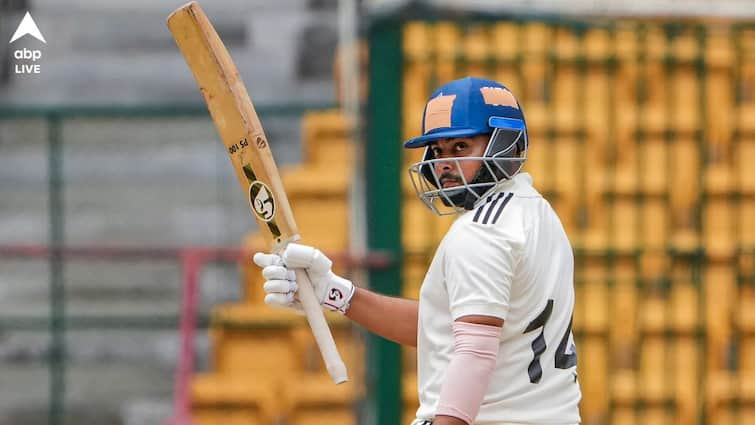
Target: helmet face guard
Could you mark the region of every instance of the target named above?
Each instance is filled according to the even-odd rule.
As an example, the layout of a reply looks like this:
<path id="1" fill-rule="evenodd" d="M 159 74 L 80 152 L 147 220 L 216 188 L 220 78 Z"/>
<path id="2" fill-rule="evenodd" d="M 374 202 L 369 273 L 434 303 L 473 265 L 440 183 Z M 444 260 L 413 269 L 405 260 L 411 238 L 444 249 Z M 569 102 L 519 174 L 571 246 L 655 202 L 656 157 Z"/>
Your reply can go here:
<path id="1" fill-rule="evenodd" d="M 527 157 L 528 139 L 524 121 L 517 119 L 498 117 L 490 117 L 489 124 L 493 129 L 483 155 L 479 157 L 465 157 L 435 158 L 430 145 L 426 146 L 423 160 L 412 165 L 409 169 L 410 178 L 417 195 L 432 211 L 439 215 L 455 214 L 472 209 L 477 201 L 482 198 L 499 183 L 512 178 L 521 170 Z M 475 161 L 480 168 L 469 182 L 464 176 L 461 165 L 467 161 Z M 440 180 L 450 175 L 460 178 L 458 186 L 444 188 Z M 437 170 L 440 163 L 446 166 L 450 164 L 453 171 L 439 174 Z"/>

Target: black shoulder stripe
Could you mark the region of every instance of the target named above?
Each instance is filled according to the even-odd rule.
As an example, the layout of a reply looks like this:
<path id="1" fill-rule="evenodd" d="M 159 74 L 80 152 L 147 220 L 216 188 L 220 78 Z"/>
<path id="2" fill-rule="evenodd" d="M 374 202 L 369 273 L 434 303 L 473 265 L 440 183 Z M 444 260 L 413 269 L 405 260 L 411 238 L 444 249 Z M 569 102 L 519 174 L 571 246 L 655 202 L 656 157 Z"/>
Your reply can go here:
<path id="1" fill-rule="evenodd" d="M 488 224 L 489 219 L 494 209 L 497 204 L 505 194 L 506 193 L 499 193 L 493 201 L 488 207 L 487 205 L 487 210 L 482 222 L 482 224 Z"/>
<path id="2" fill-rule="evenodd" d="M 500 216 L 502 211 L 513 196 L 513 193 L 509 193 L 498 208 L 494 217 L 493 216 L 492 224 L 495 224 Z"/>
<path id="3" fill-rule="evenodd" d="M 492 200 L 493 196 L 493 194 L 486 199 L 485 203 L 484 203 L 478 207 L 472 222 L 477 222 L 482 213 L 482 212 L 490 201 Z"/>
<path id="4" fill-rule="evenodd" d="M 502 196 L 504 194 L 500 193 L 491 195 L 486 198 L 484 203 L 480 204 L 477 208 L 475 215 L 472 222 L 480 223 L 482 218 L 485 222 L 491 214 L 491 210 Z"/>

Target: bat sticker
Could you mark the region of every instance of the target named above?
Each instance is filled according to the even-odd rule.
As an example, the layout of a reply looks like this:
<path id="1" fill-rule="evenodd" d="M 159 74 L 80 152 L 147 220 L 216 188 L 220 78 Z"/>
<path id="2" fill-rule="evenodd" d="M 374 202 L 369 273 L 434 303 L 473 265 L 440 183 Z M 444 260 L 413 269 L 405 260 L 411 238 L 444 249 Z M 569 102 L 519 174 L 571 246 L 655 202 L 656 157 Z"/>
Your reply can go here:
<path id="1" fill-rule="evenodd" d="M 266 184 L 258 180 L 251 182 L 249 189 L 249 199 L 250 207 L 255 214 L 262 220 L 265 222 L 269 222 L 274 218 L 276 211 L 275 199 L 274 198 L 271 191 Z"/>

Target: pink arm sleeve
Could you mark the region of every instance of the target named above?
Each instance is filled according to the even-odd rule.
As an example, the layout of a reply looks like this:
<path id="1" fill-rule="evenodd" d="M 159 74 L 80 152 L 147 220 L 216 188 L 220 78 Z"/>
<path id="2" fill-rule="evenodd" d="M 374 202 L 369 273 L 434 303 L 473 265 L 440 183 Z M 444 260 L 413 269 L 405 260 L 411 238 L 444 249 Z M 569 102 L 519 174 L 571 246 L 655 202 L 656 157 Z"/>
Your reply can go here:
<path id="1" fill-rule="evenodd" d="M 501 327 L 462 322 L 456 321 L 453 325 L 455 344 L 453 357 L 448 367 L 440 395 L 436 415 L 454 416 L 471 425 L 478 413 L 490 380 L 490 376 L 495 368 L 499 346 Z"/>

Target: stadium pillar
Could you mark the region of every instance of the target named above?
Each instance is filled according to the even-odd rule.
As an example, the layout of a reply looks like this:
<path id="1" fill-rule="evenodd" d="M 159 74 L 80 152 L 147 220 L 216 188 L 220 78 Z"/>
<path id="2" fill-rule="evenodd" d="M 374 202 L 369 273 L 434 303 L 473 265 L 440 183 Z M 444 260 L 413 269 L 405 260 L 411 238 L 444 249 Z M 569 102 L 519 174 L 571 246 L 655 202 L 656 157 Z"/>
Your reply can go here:
<path id="1" fill-rule="evenodd" d="M 373 23 L 369 29 L 369 93 L 367 109 L 367 145 L 365 150 L 367 202 L 367 236 L 369 250 L 388 252 L 394 260 L 388 268 L 369 271 L 370 288 L 382 294 L 397 296 L 401 294 L 401 180 L 401 85 L 402 77 L 401 24 L 391 20 L 381 20 Z M 376 425 L 401 424 L 401 350 L 399 345 L 371 334 L 368 340 L 368 366 L 366 375 L 368 394 L 366 423 Z"/>

